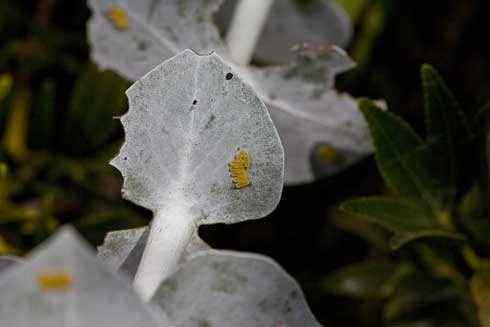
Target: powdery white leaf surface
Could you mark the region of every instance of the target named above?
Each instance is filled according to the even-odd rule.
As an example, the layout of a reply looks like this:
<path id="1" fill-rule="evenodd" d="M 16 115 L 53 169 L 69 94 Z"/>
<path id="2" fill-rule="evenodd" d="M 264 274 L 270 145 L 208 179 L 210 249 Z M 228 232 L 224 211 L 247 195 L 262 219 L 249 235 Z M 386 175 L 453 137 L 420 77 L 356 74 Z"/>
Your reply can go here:
<path id="1" fill-rule="evenodd" d="M 347 94 L 338 94 L 333 88 L 336 75 L 352 68 L 354 64 L 342 49 L 332 46 L 330 47 L 301 47 L 297 49 L 298 59 L 290 64 L 266 68 L 252 68 L 248 70 L 249 79 L 262 100 L 266 103 L 284 146 L 286 155 L 285 170 L 285 179 L 288 184 L 299 184 L 312 181 L 317 177 L 327 176 L 338 172 L 372 153 L 373 149 L 367 126 L 359 112 L 356 100 Z"/>
<path id="2" fill-rule="evenodd" d="M 24 261 L 20 258 L 12 256 L 5 255 L 1 255 L 3 256 L 0 256 L 0 273 L 1 273 L 14 266 L 23 262 Z"/>
<path id="3" fill-rule="evenodd" d="M 300 52 L 300 58 L 288 65 L 258 69 L 251 66 L 240 66 L 228 62 L 245 82 L 249 84 L 271 111 L 271 116 L 281 137 L 286 153 L 286 168 L 284 182 L 288 185 L 301 184 L 311 182 L 318 178 L 339 172 L 373 151 L 367 127 L 357 107 L 356 101 L 347 94 L 338 94 L 333 88 L 333 81 L 336 75 L 352 68 L 354 64 L 345 52 L 335 47 L 316 48 L 312 47 L 303 47 Z M 94 15 L 89 25 L 89 37 L 91 41 L 93 59 L 103 68 L 112 68 L 131 80 L 138 79 L 159 63 L 186 48 L 190 48 L 200 53 L 208 53 L 213 49 L 223 58 L 227 58 L 227 52 L 212 22 L 212 13 L 219 7 L 222 1 L 214 0 L 196 0 L 190 1 L 164 0 L 156 1 L 153 11 L 155 16 L 169 15 L 168 20 L 163 21 L 176 28 L 156 28 L 145 20 L 140 19 L 135 21 L 142 23 L 141 28 L 131 22 L 132 17 L 146 17 L 150 1 L 90 0 Z M 112 5 L 120 5 L 128 19 L 128 29 L 117 29 L 107 14 Z M 179 39 L 164 52 L 161 48 L 161 40 L 173 40 L 178 25 Z M 142 38 L 146 38 L 145 47 L 140 47 Z M 197 18 L 196 11 L 201 13 Z"/>
<path id="4" fill-rule="evenodd" d="M 321 326 L 314 317 L 307 304 L 303 294 L 297 282 L 277 264 L 269 258 L 259 255 L 233 252 L 229 251 L 213 251 L 195 255 L 176 272 L 162 283 L 152 298 L 151 302 L 157 305 L 176 327 L 248 327 L 252 326 L 283 327 L 310 327 Z"/>
<path id="5" fill-rule="evenodd" d="M 137 82 L 127 91 L 130 109 L 121 119 L 127 137 L 118 156 L 110 163 L 121 171 L 124 178 L 123 197 L 155 212 L 165 210 L 172 206 L 185 207 L 196 218 L 195 224 L 232 223 L 264 217 L 276 207 L 281 196 L 283 183 L 283 151 L 279 138 L 265 106 L 250 88 L 240 80 L 218 55 L 199 56 L 189 49 L 163 63 Z M 251 184 L 243 188 L 236 188 L 228 168 L 231 162 L 242 149 L 250 155 L 250 166 L 245 172 Z"/>
<path id="6" fill-rule="evenodd" d="M 148 237 L 149 227 L 139 228 L 108 232 L 102 245 L 98 247 L 98 257 L 116 270 L 123 272 L 131 278 L 134 278 L 137 269 L 141 259 Z M 181 259 L 181 263 L 185 262 L 192 255 L 201 251 L 207 251 L 211 248 L 198 236 L 194 235 L 193 239 L 187 246 Z"/>
<path id="7" fill-rule="evenodd" d="M 216 54 L 201 56 L 190 50 L 185 50 L 154 69 L 128 89 L 129 111 L 121 119 L 127 137 L 118 155 L 110 163 L 120 170 L 124 180 L 122 194 L 124 198 L 153 211 L 154 215 L 144 252 L 133 285 L 146 300 L 162 280 L 178 267 L 200 224 L 233 223 L 264 217 L 274 210 L 280 199 L 283 187 L 284 155 L 279 137 L 265 106 L 249 86 L 241 81 L 232 69 Z"/>
<path id="8" fill-rule="evenodd" d="M 153 309 L 144 304 L 133 290 L 127 280 L 117 275 L 106 265 L 96 258 L 94 253 L 73 229 L 65 227 L 53 237 L 29 254 L 25 264 L 9 269 L 8 273 L 0 276 L 0 326 L 33 327 L 55 327 L 78 326 L 105 327 L 109 326 L 128 327 L 164 327 L 171 326 L 164 316 L 156 317 Z"/>
<path id="9" fill-rule="evenodd" d="M 288 62 L 296 58 L 291 50 L 295 45 L 307 43 L 312 44 L 323 44 L 343 46 L 347 45 L 351 38 L 353 31 L 352 24 L 348 15 L 341 7 L 331 0 L 316 0 L 300 3 L 296 0 L 275 0 L 272 8 L 255 51 L 255 56 L 258 60 L 276 64 Z M 225 31 L 231 19 L 237 0 L 226 0 L 218 13 L 218 25 Z"/>
<path id="10" fill-rule="evenodd" d="M 90 0 L 88 2 L 93 14 L 88 24 L 89 40 L 92 50 L 92 57 L 103 69 L 110 68 L 120 73 L 131 80 L 136 80 L 165 60 L 188 48 L 204 54 L 214 52 L 225 53 L 225 47 L 217 29 L 213 23 L 213 14 L 220 6 L 224 0 Z"/>

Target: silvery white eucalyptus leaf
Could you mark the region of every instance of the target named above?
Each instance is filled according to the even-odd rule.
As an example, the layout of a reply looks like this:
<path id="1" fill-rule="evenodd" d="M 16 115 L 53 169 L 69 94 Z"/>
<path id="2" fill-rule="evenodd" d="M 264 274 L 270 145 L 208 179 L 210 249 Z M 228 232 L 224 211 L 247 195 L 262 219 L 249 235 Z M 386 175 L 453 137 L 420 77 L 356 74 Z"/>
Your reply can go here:
<path id="1" fill-rule="evenodd" d="M 233 327 L 267 326 L 274 327 L 320 327 L 309 308 L 302 292 L 296 281 L 283 270 L 280 266 L 270 259 L 261 255 L 241 253 L 226 251 L 211 251 L 197 254 L 184 264 L 172 275 L 162 283 L 151 300 L 176 327 L 198 327 L 202 326 Z"/>
<path id="2" fill-rule="evenodd" d="M 116 270 L 124 273 L 131 278 L 134 278 L 144 250 L 148 237 L 149 227 L 147 227 L 108 232 L 102 245 L 98 247 L 98 257 Z M 198 252 L 211 249 L 198 235 L 194 235 L 191 241 L 187 246 L 180 260 L 179 264 L 185 262 L 192 255 Z"/>
<path id="3" fill-rule="evenodd" d="M 0 276 L 0 326 L 31 327 L 55 327 L 78 326 L 103 327 L 111 326 L 126 327 L 164 327 L 173 326 L 162 316 L 157 318 L 153 309 L 143 303 L 125 278 L 119 276 L 97 258 L 89 247 L 72 228 L 65 227 L 53 237 L 27 256 L 27 262 L 9 270 L 7 274 Z"/>
<path id="4" fill-rule="evenodd" d="M 23 260 L 20 258 L 12 256 L 5 255 L 1 255 L 0 258 L 0 273 L 18 264 L 23 263 Z"/>
<path id="5" fill-rule="evenodd" d="M 248 79 L 252 84 L 260 97 L 266 104 L 284 145 L 286 155 L 285 170 L 286 181 L 290 185 L 312 182 L 316 178 L 330 175 L 338 172 L 372 153 L 372 145 L 367 126 L 359 112 L 356 100 L 347 94 L 338 94 L 333 88 L 336 75 L 350 69 L 355 65 L 342 49 L 334 46 L 322 47 L 301 46 L 296 49 L 298 58 L 290 64 L 263 68 L 252 68 L 248 70 Z M 318 164 L 314 166 L 315 159 Z"/>
<path id="6" fill-rule="evenodd" d="M 176 268 L 200 224 L 235 223 L 250 219 L 262 218 L 276 208 L 282 194 L 284 157 L 280 140 L 265 106 L 248 85 L 244 84 L 216 53 L 202 57 L 190 50 L 186 50 L 152 70 L 127 90 L 130 109 L 121 119 L 126 135 L 125 141 L 117 157 L 110 163 L 120 170 L 124 178 L 123 197 L 154 212 L 154 217 L 139 269 L 134 284 L 144 297 L 149 296 L 161 280 Z M 230 174 L 230 170 L 238 169 L 234 179 Z"/>
<path id="7" fill-rule="evenodd" d="M 217 29 L 212 22 L 212 16 L 224 0 L 88 0 L 93 15 L 88 24 L 89 36 L 89 41 L 92 47 L 92 57 L 103 69 L 111 68 L 131 80 L 136 80 L 165 60 L 175 55 L 186 48 L 191 48 L 200 53 L 209 53 L 213 51 L 224 53 L 225 47 Z"/>
<path id="8" fill-rule="evenodd" d="M 353 32 L 352 24 L 346 12 L 332 0 L 315 0 L 301 3 L 297 0 L 276 0 L 264 28 L 255 50 L 255 56 L 258 60 L 275 64 L 286 63 L 296 58 L 291 50 L 294 46 L 305 43 L 312 44 L 326 44 L 344 47 L 349 43 Z M 227 0 L 222 6 L 218 13 L 218 25 L 221 29 L 226 30 L 238 0 Z"/>
<path id="9" fill-rule="evenodd" d="M 354 100 L 349 95 L 340 95 L 332 88 L 335 75 L 353 67 L 353 63 L 345 53 L 334 47 L 329 50 L 310 50 L 310 59 L 333 56 L 336 60 L 321 60 L 319 64 L 311 63 L 304 65 L 304 56 L 292 63 L 288 67 L 297 67 L 293 73 L 285 66 L 268 68 L 261 70 L 251 67 L 244 67 L 228 62 L 240 77 L 245 80 L 268 106 L 286 150 L 286 165 L 285 184 L 298 184 L 311 182 L 317 177 L 335 173 L 347 167 L 357 160 L 372 152 L 372 147 L 366 126 Z M 219 0 L 193 0 L 191 6 L 187 5 L 192 1 L 163 0 L 156 1 L 152 11 L 156 17 L 170 15 L 165 21 L 169 28 L 156 28 L 154 21 L 141 18 L 147 16 L 150 1 L 108 0 L 90 0 L 94 15 L 89 24 L 89 37 L 91 41 L 92 57 L 102 68 L 112 68 L 133 81 L 143 75 L 157 64 L 184 49 L 189 48 L 205 54 L 212 48 L 223 58 L 227 59 L 227 52 L 212 23 L 211 13 L 223 2 Z M 127 17 L 128 28 L 123 30 L 116 28 L 108 15 L 108 11 L 113 5 L 121 7 L 123 17 Z M 165 43 L 175 38 L 176 26 L 179 26 L 178 42 L 173 42 L 171 47 L 165 47 Z M 320 146 L 322 155 L 318 161 L 315 154 Z M 146 40 L 143 47 L 139 46 L 142 39 Z M 196 10 L 203 14 L 196 16 Z M 141 17 L 133 22 L 133 17 Z M 272 80 L 279 82 L 272 85 Z"/>

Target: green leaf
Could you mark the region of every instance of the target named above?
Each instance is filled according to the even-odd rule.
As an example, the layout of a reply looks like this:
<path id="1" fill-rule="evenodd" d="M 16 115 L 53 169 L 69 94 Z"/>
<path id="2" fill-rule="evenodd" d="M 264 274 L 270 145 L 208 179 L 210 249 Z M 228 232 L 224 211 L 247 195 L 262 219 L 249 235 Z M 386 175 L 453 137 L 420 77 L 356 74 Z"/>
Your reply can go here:
<path id="1" fill-rule="evenodd" d="M 479 318 L 483 326 L 490 326 L 490 271 L 485 271 L 476 274 L 471 278 L 470 283 L 470 287 L 473 298 L 476 305 L 478 309 Z"/>
<path id="2" fill-rule="evenodd" d="M 341 204 L 341 210 L 351 214 L 356 215 L 374 223 L 378 224 L 390 231 L 394 234 L 390 241 L 390 247 L 395 250 L 407 243 L 418 238 L 431 237 L 437 237 L 450 238 L 464 240 L 464 236 L 454 232 L 447 230 L 440 226 L 428 207 L 411 200 L 387 197 L 367 197 L 365 198 L 359 198 L 346 201 Z"/>
<path id="3" fill-rule="evenodd" d="M 97 68 L 94 64 L 87 64 L 87 66 L 82 70 L 71 95 L 64 131 L 65 136 L 64 141 L 64 147 L 67 152 L 76 154 L 93 153 L 94 149 L 108 143 L 115 133 L 119 128 L 118 123 L 113 121 L 113 117 L 120 115 L 124 112 L 127 107 L 127 101 L 125 95 L 125 91 L 129 84 L 128 82 L 111 71 L 99 72 Z"/>
<path id="4" fill-rule="evenodd" d="M 29 126 L 28 144 L 34 149 L 48 149 L 52 144 L 54 135 L 55 113 L 55 98 L 56 86 L 55 81 L 51 79 L 47 79 L 43 83 L 39 92 L 35 100 L 35 104 L 32 109 Z"/>
<path id="5" fill-rule="evenodd" d="M 362 299 L 382 299 L 387 297 L 393 292 L 393 276 L 395 275 L 396 265 L 386 262 L 366 262 L 349 265 L 331 273 L 326 277 L 322 283 L 322 289 L 327 292 L 332 294 Z"/>
<path id="6" fill-rule="evenodd" d="M 471 127 L 465 115 L 451 91 L 449 89 L 440 75 L 432 66 L 426 64 L 422 66 L 421 75 L 424 92 L 425 104 L 425 111 L 428 139 L 438 139 L 443 138 L 447 148 L 451 152 L 451 156 L 456 157 L 464 151 L 472 137 Z"/>
<path id="7" fill-rule="evenodd" d="M 431 207 L 435 213 L 444 210 L 444 200 L 448 191 L 441 182 L 434 166 L 434 162 L 437 157 L 434 153 L 437 147 L 434 143 L 424 144 L 422 140 L 404 120 L 387 111 L 382 110 L 366 99 L 362 99 L 359 103 L 362 112 L 369 126 L 376 150 L 375 156 L 379 170 L 387 185 L 398 194 L 417 200 L 421 199 Z"/>
<path id="8" fill-rule="evenodd" d="M 366 67 L 371 58 L 376 45 L 376 40 L 383 32 L 385 28 L 388 16 L 386 5 L 383 1 L 370 1 L 367 5 L 362 8 L 363 12 L 362 12 L 358 23 L 359 27 L 359 36 L 358 36 L 351 52 L 354 59 L 360 67 Z"/>
<path id="9" fill-rule="evenodd" d="M 356 22 L 359 17 L 360 17 L 368 2 L 368 0 L 335 0 L 335 2 L 342 6 L 346 11 L 351 18 L 354 23 Z"/>
<path id="10" fill-rule="evenodd" d="M 7 96 L 10 92 L 12 88 L 13 83 L 13 79 L 11 75 L 9 74 L 0 74 L 0 102 L 2 102 Z"/>
<path id="11" fill-rule="evenodd" d="M 353 215 L 348 214 L 339 210 L 332 210 L 328 215 L 333 224 L 338 228 L 344 231 L 354 234 L 367 242 L 372 247 L 382 252 L 389 252 L 390 250 L 388 246 L 389 240 L 391 236 L 390 232 L 380 226 Z"/>
<path id="12" fill-rule="evenodd" d="M 490 125 L 487 129 L 485 143 L 486 144 L 485 151 L 486 162 L 485 179 L 489 186 L 490 184 Z"/>
<path id="13" fill-rule="evenodd" d="M 383 314 L 385 321 L 392 321 L 404 317 L 409 317 L 413 319 L 414 313 L 422 308 L 426 308 L 432 305 L 436 304 L 440 305 L 444 302 L 458 300 L 460 296 L 458 289 L 448 281 L 434 278 L 419 272 L 414 272 L 413 274 L 407 275 L 399 281 L 398 286 L 385 305 Z M 459 310 L 455 308 L 452 310 Z"/>
<path id="14" fill-rule="evenodd" d="M 424 92 L 425 104 L 425 113 L 427 132 L 427 140 L 430 142 L 436 142 L 440 147 L 438 152 L 438 156 L 444 164 L 437 166 L 441 176 L 446 176 L 444 181 L 447 189 L 456 195 L 457 185 L 458 171 L 461 167 L 462 160 L 465 160 L 465 155 L 468 151 L 472 137 L 471 129 L 466 117 L 455 98 L 437 71 L 431 66 L 426 64 L 422 66 L 421 75 Z"/>
<path id="15" fill-rule="evenodd" d="M 30 107 L 31 95 L 30 89 L 26 87 L 23 87 L 14 92 L 14 93 L 5 128 L 3 132 L 3 144 L 11 156 L 17 160 L 20 161 L 24 160 L 28 154 L 26 143 L 28 124 L 28 115 Z"/>

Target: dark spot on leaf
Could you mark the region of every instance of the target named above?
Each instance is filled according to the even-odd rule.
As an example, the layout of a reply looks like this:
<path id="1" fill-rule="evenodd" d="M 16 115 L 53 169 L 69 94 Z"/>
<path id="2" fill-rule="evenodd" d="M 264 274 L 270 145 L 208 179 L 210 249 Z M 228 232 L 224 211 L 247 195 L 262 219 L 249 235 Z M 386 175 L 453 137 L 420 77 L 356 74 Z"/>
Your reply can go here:
<path id="1" fill-rule="evenodd" d="M 129 159 L 126 157 L 123 158 L 125 161 Z"/>
<path id="2" fill-rule="evenodd" d="M 198 327 L 211 327 L 211 323 L 205 319 L 203 319 L 198 322 Z"/>
<path id="3" fill-rule="evenodd" d="M 227 81 L 228 80 L 231 80 L 233 78 L 233 74 L 231 73 L 227 73 L 225 77 Z"/>
<path id="4" fill-rule="evenodd" d="M 147 45 L 145 41 L 140 41 L 138 44 L 138 49 L 141 51 L 145 51 L 147 49 Z"/>
<path id="5" fill-rule="evenodd" d="M 193 105 L 195 105 L 199 102 L 195 99 L 194 98 Z"/>
<path id="6" fill-rule="evenodd" d="M 205 126 L 206 129 L 208 129 L 212 126 L 211 125 L 215 119 L 217 117 L 213 114 L 212 113 L 208 121 Z"/>
<path id="7" fill-rule="evenodd" d="M 176 279 L 172 278 L 168 278 L 162 285 L 166 290 L 173 291 L 173 292 L 176 291 L 177 287 L 177 283 Z"/>

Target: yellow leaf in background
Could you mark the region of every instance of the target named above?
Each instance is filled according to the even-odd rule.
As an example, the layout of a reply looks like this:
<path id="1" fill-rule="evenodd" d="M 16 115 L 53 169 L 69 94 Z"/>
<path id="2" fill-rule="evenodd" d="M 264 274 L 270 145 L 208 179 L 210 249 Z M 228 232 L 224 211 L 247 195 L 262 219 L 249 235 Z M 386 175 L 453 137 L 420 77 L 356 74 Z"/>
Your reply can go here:
<path id="1" fill-rule="evenodd" d="M 27 140 L 27 132 L 28 116 L 30 96 L 29 89 L 24 87 L 14 94 L 14 98 L 9 113 L 3 137 L 3 143 L 7 151 L 16 159 L 20 161 L 26 158 L 27 152 L 27 148 L 26 144 Z"/>
<path id="2" fill-rule="evenodd" d="M 0 162 L 0 209 L 2 208 L 6 201 L 7 197 L 7 189 L 6 182 L 8 170 L 8 167 L 6 163 L 2 162 Z"/>
<path id="3" fill-rule="evenodd" d="M 470 288 L 473 298 L 478 310 L 480 320 L 482 324 L 482 327 L 490 327 L 490 271 L 483 271 L 476 274 L 471 278 L 470 283 Z"/>
<path id="4" fill-rule="evenodd" d="M 7 96 L 10 92 L 13 84 L 13 79 L 11 75 L 7 74 L 1 74 L 0 77 L 0 102 L 2 102 Z"/>
<path id="5" fill-rule="evenodd" d="M 6 163 L 2 162 L 0 162 L 0 181 L 3 181 L 7 176 L 8 171 L 8 167 Z"/>

